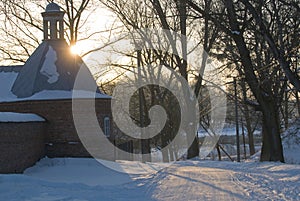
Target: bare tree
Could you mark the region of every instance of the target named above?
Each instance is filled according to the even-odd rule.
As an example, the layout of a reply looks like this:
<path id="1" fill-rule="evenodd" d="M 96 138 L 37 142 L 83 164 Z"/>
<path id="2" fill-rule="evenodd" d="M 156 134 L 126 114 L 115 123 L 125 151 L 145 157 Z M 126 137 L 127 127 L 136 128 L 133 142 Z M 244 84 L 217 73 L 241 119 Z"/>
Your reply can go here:
<path id="1" fill-rule="evenodd" d="M 291 71 L 289 64 L 290 57 L 299 49 L 299 44 L 296 40 L 299 29 L 299 18 L 295 18 L 298 14 L 296 6 L 292 7 L 288 6 L 281 2 L 256 2 L 248 1 L 234 2 L 230 0 L 223 1 L 215 1 L 226 8 L 226 12 L 222 13 L 213 12 L 209 13 L 205 12 L 203 8 L 192 1 L 189 1 L 189 5 L 201 15 L 206 17 L 222 30 L 227 35 L 230 40 L 234 41 L 234 45 L 226 48 L 234 53 L 238 53 L 237 63 L 236 67 L 239 71 L 240 76 L 244 77 L 254 96 L 259 104 L 251 104 L 261 111 L 263 115 L 263 144 L 261 158 L 262 161 L 284 161 L 283 157 L 280 133 L 280 118 L 278 108 L 281 106 L 286 82 L 282 82 L 282 78 L 285 76 L 289 79 L 290 83 L 298 89 L 298 75 Z M 294 5 L 292 0 L 290 5 Z M 285 38 L 289 40 L 283 40 Z"/>
<path id="2" fill-rule="evenodd" d="M 6 36 L 1 38 L 0 52 L 3 60 L 13 63 L 24 63 L 34 50 L 40 43 L 42 39 L 43 28 L 42 27 L 42 20 L 40 13 L 45 11 L 45 7 L 47 2 L 43 2 L 35 0 L 30 1 L 20 0 L 5 0 L 0 2 L 0 18 L 3 23 L 0 29 L 1 34 Z M 84 27 L 90 15 L 84 13 L 91 12 L 95 9 L 91 6 L 96 3 L 91 0 L 76 1 L 72 0 L 61 0 L 57 2 L 65 13 L 65 17 L 67 42 L 71 45 L 73 45 L 79 40 L 87 39 L 91 36 L 86 35 L 85 30 L 81 31 Z M 94 31 L 92 35 L 100 33 L 99 31 Z M 48 0 L 48 3 L 52 1 Z"/>
<path id="3" fill-rule="evenodd" d="M 211 26 L 214 25 L 208 20 L 202 17 L 200 18 L 192 13 L 185 1 L 173 0 L 162 0 L 137 1 L 135 0 L 129 1 L 117 0 L 119 1 L 104 0 L 100 1 L 120 17 L 120 19 L 129 32 L 135 29 L 150 28 L 155 28 L 169 30 L 170 32 L 166 31 L 166 35 L 168 42 L 173 54 L 163 55 L 158 51 L 151 52 L 160 63 L 176 71 L 189 82 L 193 79 L 195 94 L 198 95 L 202 85 L 202 75 L 204 71 L 209 52 L 213 48 L 214 42 L 219 35 L 218 27 Z M 187 50 L 187 41 L 191 36 L 195 37 L 196 34 L 200 44 L 202 43 L 206 52 L 199 56 L 202 60 L 201 67 L 199 72 L 192 72 L 187 63 L 187 56 L 191 50 Z M 199 155 L 199 151 L 198 140 L 195 138 L 188 151 L 188 159 Z M 176 45 L 176 40 L 179 40 L 171 34 L 172 31 L 179 33 L 180 51 Z M 208 11 L 212 6 L 210 0 L 206 0 L 203 4 Z M 191 128 L 186 131 L 192 136 L 195 136 L 195 128 Z M 187 111 L 191 114 L 196 111 Z M 186 104 L 196 104 L 191 102 Z M 189 74 L 193 74 L 192 78 Z M 190 93 L 187 90 L 186 93 Z"/>

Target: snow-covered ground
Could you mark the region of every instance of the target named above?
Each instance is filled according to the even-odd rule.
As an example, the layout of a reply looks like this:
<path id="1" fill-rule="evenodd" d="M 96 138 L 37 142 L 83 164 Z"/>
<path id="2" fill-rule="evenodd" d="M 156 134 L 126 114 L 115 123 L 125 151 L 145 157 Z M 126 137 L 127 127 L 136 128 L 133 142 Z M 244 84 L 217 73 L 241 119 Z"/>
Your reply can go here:
<path id="1" fill-rule="evenodd" d="M 235 124 L 231 124 L 225 123 L 223 128 L 220 133 L 217 133 L 224 136 L 229 136 L 236 135 L 236 129 Z M 198 136 L 200 137 L 204 137 L 208 135 L 206 131 L 205 129 L 204 131 L 204 129 L 200 127 L 198 130 Z M 256 129 L 253 134 L 256 135 L 261 135 L 261 128 L 256 128 Z M 241 135 L 243 131 L 242 127 L 241 126 L 240 124 L 239 127 L 239 134 Z M 247 135 L 247 131 L 245 128 L 244 133 L 245 131 L 245 135 Z"/>
<path id="2" fill-rule="evenodd" d="M 205 161 L 196 160 L 190 161 L 180 161 L 158 172 L 151 174 L 127 174 L 114 171 L 98 163 L 92 159 L 51 159 L 45 158 L 34 167 L 29 169 L 22 175 L 0 175 L 0 200 L 52 201 L 67 200 L 77 201 L 122 200 L 238 200 L 299 200 L 300 194 L 300 166 L 277 163 L 265 163 L 253 162 L 239 163 L 227 162 Z M 123 165 L 127 163 L 127 168 L 142 168 L 136 162 L 123 162 Z"/>
<path id="3" fill-rule="evenodd" d="M 154 163 L 145 164 L 138 162 L 121 161 L 117 163 L 104 165 L 93 159 L 81 158 L 44 158 L 33 167 L 26 170 L 24 174 L 0 175 L 0 201 L 45 201 L 72 201 L 141 200 L 149 201 L 154 200 L 225 200 L 296 200 L 300 200 L 300 164 L 289 164 L 265 162 L 256 162 L 252 159 L 239 163 L 234 162 L 201 160 L 178 161 L 165 168 L 160 168 L 166 164 Z M 282 135 L 286 161 L 290 163 L 298 163 L 300 159 L 300 120 Z M 114 169 L 118 169 L 119 173 L 107 167 L 114 164 Z"/>
<path id="4" fill-rule="evenodd" d="M 296 164 L 300 164 L 300 118 L 299 118 L 284 132 L 282 136 L 282 140 L 284 155 L 285 160 L 287 163 Z"/>

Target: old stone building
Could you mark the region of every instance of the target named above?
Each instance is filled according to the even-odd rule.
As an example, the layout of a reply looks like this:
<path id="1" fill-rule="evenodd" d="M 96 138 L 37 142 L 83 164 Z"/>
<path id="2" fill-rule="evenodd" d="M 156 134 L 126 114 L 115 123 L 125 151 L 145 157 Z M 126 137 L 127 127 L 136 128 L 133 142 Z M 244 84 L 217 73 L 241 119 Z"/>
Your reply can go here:
<path id="1" fill-rule="evenodd" d="M 89 157 L 90 155 L 82 144 L 79 138 L 73 121 L 72 110 L 72 96 L 74 84 L 79 71 L 83 72 L 84 79 L 93 79 L 92 75 L 79 56 L 71 54 L 69 46 L 64 38 L 64 24 L 63 20 L 64 12 L 60 10 L 59 6 L 54 3 L 50 3 L 42 14 L 43 18 L 44 36 L 44 40 L 29 58 L 23 66 L 6 66 L 0 67 L 0 159 L 0 173 L 21 172 L 33 165 L 41 158 L 46 156 L 51 157 Z M 89 91 L 95 95 L 95 113 L 99 123 L 107 138 L 112 142 L 114 141 L 114 129 L 111 128 L 112 124 L 111 117 L 111 97 L 100 92 L 96 86 L 96 91 Z M 90 98 L 83 93 L 76 98 L 84 100 Z M 88 89 L 82 88 L 76 90 L 88 91 Z M 106 153 L 110 155 L 115 153 Z"/>

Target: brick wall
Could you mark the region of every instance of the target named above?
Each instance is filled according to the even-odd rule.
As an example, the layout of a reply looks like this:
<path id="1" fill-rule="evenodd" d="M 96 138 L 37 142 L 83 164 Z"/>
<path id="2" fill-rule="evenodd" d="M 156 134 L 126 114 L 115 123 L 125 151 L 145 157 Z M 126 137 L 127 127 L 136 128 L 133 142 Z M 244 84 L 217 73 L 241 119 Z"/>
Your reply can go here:
<path id="1" fill-rule="evenodd" d="M 44 141 L 44 135 L 45 123 L 41 122 L 29 122 L 27 123 L 0 123 L 0 173 L 21 173 L 27 168 L 35 164 L 40 158 L 44 157 L 45 152 Z"/>
<path id="2" fill-rule="evenodd" d="M 21 172 L 25 169 L 35 164 L 42 156 L 55 157 L 91 157 L 81 142 L 74 124 L 72 110 L 72 100 L 42 100 L 15 102 L 0 103 L 0 112 L 34 113 L 42 117 L 47 121 L 40 123 L 0 123 L 0 173 L 17 172 Z M 93 130 L 93 126 L 97 126 L 103 127 L 104 117 L 110 117 L 111 121 L 111 134 L 109 139 L 112 143 L 121 144 L 131 143 L 132 139 L 122 138 L 122 133 L 118 130 L 112 120 L 111 109 L 111 99 L 99 99 L 93 100 L 83 99 L 79 101 L 79 106 L 76 110 L 82 120 L 87 119 L 83 124 L 85 131 Z M 114 151 L 103 148 L 97 144 L 97 147 L 93 147 L 100 153 L 102 159 L 115 159 L 113 158 L 120 155 Z M 97 125 L 94 123 L 87 123 L 91 114 L 93 119 L 97 118 L 95 121 L 100 123 Z M 89 110 L 89 104 L 95 104 L 95 110 Z M 118 139 L 114 139 L 116 135 Z M 133 147 L 129 146 L 130 150 Z"/>
<path id="3" fill-rule="evenodd" d="M 45 126 L 44 137 L 45 135 L 45 154 L 49 157 L 90 157 L 90 155 L 82 145 L 76 131 L 75 126 L 73 122 L 72 105 L 72 100 L 68 99 L 69 100 L 44 100 L 26 101 L 18 102 L 0 103 L 0 111 L 7 112 L 32 113 L 36 114 L 46 119 Z M 94 100 L 82 99 L 80 105 L 78 109 L 81 114 L 82 118 L 86 118 L 88 115 L 92 113 L 96 114 L 101 127 L 103 127 L 103 118 L 107 116 L 111 117 L 111 99 L 95 99 L 95 111 L 88 111 L 88 104 L 92 104 Z M 113 142 L 114 134 L 112 131 L 110 138 Z M 112 153 L 108 153 L 109 155 L 114 154 Z M 113 131 L 116 129 L 110 129 Z M 107 150 L 103 150 L 104 152 Z"/>

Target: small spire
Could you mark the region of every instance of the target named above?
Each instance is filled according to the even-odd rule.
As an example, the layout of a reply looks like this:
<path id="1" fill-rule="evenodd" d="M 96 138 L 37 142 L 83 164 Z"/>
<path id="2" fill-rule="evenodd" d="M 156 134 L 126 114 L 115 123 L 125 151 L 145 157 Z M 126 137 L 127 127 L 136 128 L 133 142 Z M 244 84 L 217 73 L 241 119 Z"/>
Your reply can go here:
<path id="1" fill-rule="evenodd" d="M 42 13 L 43 18 L 44 30 L 44 40 L 59 39 L 64 39 L 64 19 L 63 21 L 64 12 L 60 10 L 60 6 L 55 3 L 54 4 L 53 0 L 46 6 L 45 12 Z"/>

